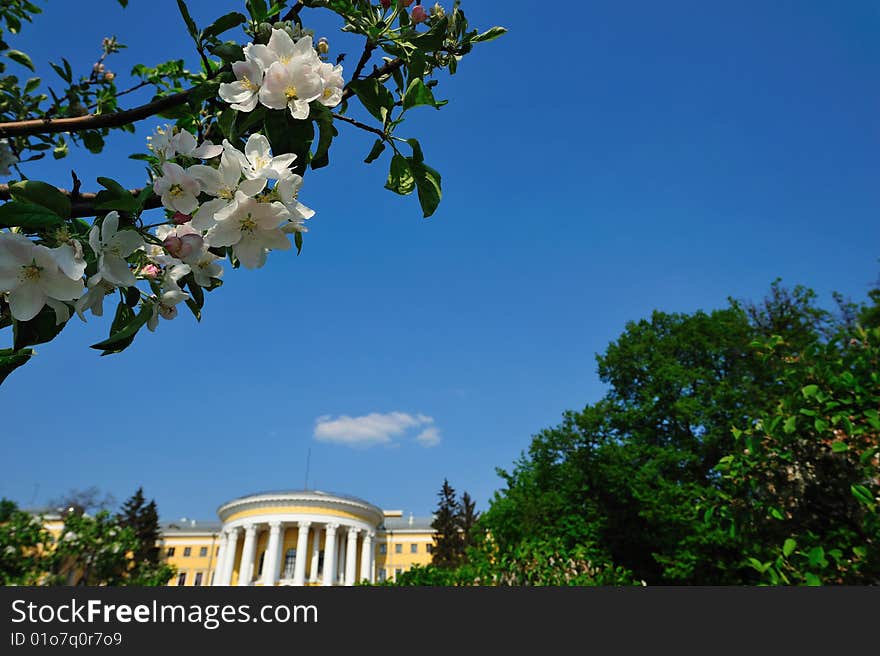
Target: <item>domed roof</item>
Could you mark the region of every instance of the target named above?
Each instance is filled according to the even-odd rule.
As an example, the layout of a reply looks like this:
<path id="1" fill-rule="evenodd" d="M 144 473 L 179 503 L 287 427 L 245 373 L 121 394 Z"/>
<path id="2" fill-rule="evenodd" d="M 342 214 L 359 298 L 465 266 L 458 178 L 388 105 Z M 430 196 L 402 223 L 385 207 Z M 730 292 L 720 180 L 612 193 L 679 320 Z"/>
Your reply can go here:
<path id="1" fill-rule="evenodd" d="M 361 516 L 365 516 L 369 518 L 377 525 L 381 523 L 383 518 L 383 511 L 376 506 L 358 497 L 316 490 L 275 490 L 255 493 L 237 498 L 225 503 L 219 507 L 217 513 L 221 520 L 225 521 L 231 516 L 244 510 L 263 508 L 269 511 L 274 508 L 286 506 L 302 506 L 313 508 L 319 512 L 321 508 L 345 511 Z"/>

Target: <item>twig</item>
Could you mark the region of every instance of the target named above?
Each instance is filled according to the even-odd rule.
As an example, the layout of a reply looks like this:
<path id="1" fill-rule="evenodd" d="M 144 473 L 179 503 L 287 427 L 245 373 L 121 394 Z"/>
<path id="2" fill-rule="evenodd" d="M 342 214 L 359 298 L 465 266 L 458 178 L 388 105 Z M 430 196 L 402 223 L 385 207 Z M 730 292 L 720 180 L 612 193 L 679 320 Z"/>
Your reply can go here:
<path id="1" fill-rule="evenodd" d="M 60 192 L 70 197 L 72 209 L 71 218 L 79 218 L 95 216 L 103 212 L 105 210 L 96 210 L 94 206 L 97 194 L 89 192 L 85 193 L 76 193 L 63 189 L 59 189 Z M 153 195 L 147 199 L 144 209 L 153 209 L 161 206 L 161 198 Z M 0 200 L 7 201 L 12 198 L 8 185 L 2 184 L 0 187 Z M 128 191 L 134 197 L 138 196 L 142 191 L 142 189 L 132 189 Z"/>
<path id="2" fill-rule="evenodd" d="M 385 139 L 389 138 L 387 134 L 381 130 L 372 126 L 367 125 L 349 117 L 336 113 L 332 113 L 334 118 L 350 124 L 361 129 L 377 135 Z"/>

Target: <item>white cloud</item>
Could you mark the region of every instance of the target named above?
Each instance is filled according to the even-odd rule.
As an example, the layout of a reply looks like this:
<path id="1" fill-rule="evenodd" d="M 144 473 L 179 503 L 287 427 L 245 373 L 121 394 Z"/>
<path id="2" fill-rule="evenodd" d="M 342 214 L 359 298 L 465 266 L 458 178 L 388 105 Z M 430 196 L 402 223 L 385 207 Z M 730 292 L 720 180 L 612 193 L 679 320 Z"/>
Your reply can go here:
<path id="1" fill-rule="evenodd" d="M 314 430 L 314 436 L 318 441 L 345 445 L 366 447 L 378 445 L 393 445 L 395 438 L 404 437 L 409 430 L 416 428 L 424 428 L 415 439 L 424 446 L 434 446 L 440 441 L 438 429 L 432 427 L 434 421 L 432 417 L 421 414 L 414 415 L 396 411 L 388 413 L 376 413 L 355 417 L 344 415 L 337 417 L 326 415 L 317 418 Z"/>
<path id="2" fill-rule="evenodd" d="M 415 440 L 423 446 L 427 448 L 437 446 L 441 440 L 439 430 L 435 427 L 430 427 L 425 429 L 415 437 Z"/>

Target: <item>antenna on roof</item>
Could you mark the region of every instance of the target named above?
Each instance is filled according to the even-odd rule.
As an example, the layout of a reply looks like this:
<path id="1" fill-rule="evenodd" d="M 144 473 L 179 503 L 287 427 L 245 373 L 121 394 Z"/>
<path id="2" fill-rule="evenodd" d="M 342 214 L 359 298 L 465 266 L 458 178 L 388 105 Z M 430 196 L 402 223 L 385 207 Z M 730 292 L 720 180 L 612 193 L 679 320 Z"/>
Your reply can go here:
<path id="1" fill-rule="evenodd" d="M 305 473 L 305 480 L 304 489 L 308 491 L 309 466 L 310 468 L 310 454 L 311 450 L 309 446 L 307 454 Z"/>

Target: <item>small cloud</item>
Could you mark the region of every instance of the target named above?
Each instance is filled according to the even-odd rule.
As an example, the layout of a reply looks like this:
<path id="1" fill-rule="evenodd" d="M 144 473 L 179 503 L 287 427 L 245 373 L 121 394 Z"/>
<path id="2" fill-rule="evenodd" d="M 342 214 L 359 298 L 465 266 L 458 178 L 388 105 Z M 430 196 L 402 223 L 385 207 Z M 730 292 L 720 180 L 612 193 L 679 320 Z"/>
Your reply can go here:
<path id="1" fill-rule="evenodd" d="M 430 427 L 425 429 L 415 437 L 415 440 L 423 446 L 423 447 L 428 448 L 436 446 L 440 443 L 441 439 L 439 431 L 436 427 Z"/>
<path id="2" fill-rule="evenodd" d="M 421 414 L 413 415 L 397 411 L 389 413 L 376 413 L 355 417 L 344 415 L 335 418 L 329 414 L 317 417 L 313 435 L 317 441 L 363 447 L 379 445 L 392 446 L 395 438 L 403 437 L 409 430 L 427 426 L 416 439 L 425 446 L 432 446 L 439 441 L 439 433 L 436 428 L 429 427 L 435 422 L 432 417 Z M 431 430 L 433 435 L 429 434 L 423 439 Z"/>

